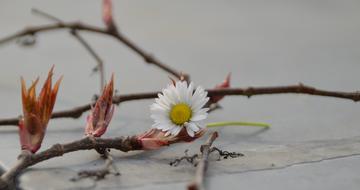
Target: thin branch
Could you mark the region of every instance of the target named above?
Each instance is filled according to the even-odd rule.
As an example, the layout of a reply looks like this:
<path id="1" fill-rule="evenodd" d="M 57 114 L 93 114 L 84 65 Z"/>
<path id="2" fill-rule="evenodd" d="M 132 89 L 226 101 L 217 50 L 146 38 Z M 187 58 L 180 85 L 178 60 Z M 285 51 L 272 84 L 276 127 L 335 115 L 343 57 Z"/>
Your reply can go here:
<path id="1" fill-rule="evenodd" d="M 100 57 L 85 39 L 78 33 L 76 29 L 71 29 L 70 32 L 80 43 L 96 61 L 97 65 L 98 66 L 94 68 L 94 71 L 99 71 L 100 79 L 100 93 L 104 87 L 105 76 L 104 65 L 102 60 Z M 31 12 L 35 14 L 41 16 L 57 23 L 65 24 L 64 23 L 64 21 L 50 14 L 38 9 L 34 8 L 31 10 L 33 11 Z"/>
<path id="2" fill-rule="evenodd" d="M 64 144 L 55 144 L 50 148 L 41 152 L 34 154 L 23 154 L 19 157 L 18 161 L 11 169 L 7 171 L 1 176 L 0 181 L 0 189 L 4 189 L 3 185 L 11 185 L 14 179 L 19 173 L 25 169 L 38 163 L 55 157 L 59 157 L 67 153 L 73 152 L 81 150 L 99 149 L 103 149 L 107 148 L 116 149 L 121 151 L 126 152 L 134 150 L 141 150 L 141 145 L 134 135 L 131 137 L 120 137 L 111 139 L 88 137 L 79 140 Z"/>
<path id="3" fill-rule="evenodd" d="M 167 72 L 171 74 L 179 79 L 183 79 L 187 81 L 189 81 L 189 75 L 183 72 L 179 72 L 165 64 L 160 61 L 155 57 L 144 50 L 134 43 L 128 38 L 120 32 L 118 31 L 114 32 L 116 33 L 111 33 L 113 37 L 117 39 L 123 43 L 143 58 L 146 63 L 151 64 L 152 64 Z"/>
<path id="4" fill-rule="evenodd" d="M 98 69 L 100 76 L 100 92 L 103 90 L 104 86 L 105 78 L 105 74 L 104 65 L 102 60 L 92 47 L 86 41 L 76 30 L 71 30 L 71 34 L 82 44 L 92 57 L 96 60 L 97 64 L 97 66 L 94 71 L 98 71 L 96 70 Z"/>
<path id="5" fill-rule="evenodd" d="M 350 100 L 356 102 L 360 101 L 360 91 L 351 92 L 329 91 L 317 89 L 312 87 L 301 84 L 297 85 L 286 86 L 268 87 L 257 87 L 239 88 L 217 89 L 208 89 L 208 96 L 245 96 L 249 97 L 257 95 L 282 94 L 305 94 L 312 95 L 345 99 Z M 139 93 L 118 95 L 113 97 L 113 103 L 118 104 L 128 101 L 146 99 L 151 99 L 156 98 L 159 92 L 149 92 L 147 93 Z M 55 112 L 53 113 L 52 118 L 77 118 L 81 116 L 85 112 L 91 109 L 91 104 L 85 104 L 87 105 L 80 106 L 67 110 Z M 0 125 L 18 125 L 19 118 L 9 118 L 7 119 L 0 119 Z"/>
<path id="6" fill-rule="evenodd" d="M 13 34 L 2 39 L 0 39 L 0 44 L 4 44 L 23 36 L 32 35 L 42 32 L 64 29 L 79 30 L 102 34 L 114 37 L 116 39 L 132 50 L 137 54 L 143 58 L 146 63 L 152 64 L 165 71 L 173 75 L 179 79 L 184 78 L 189 81 L 189 76 L 182 72 L 177 71 L 161 62 L 153 56 L 141 48 L 124 35 L 116 30 L 110 30 L 89 25 L 78 22 L 60 22 L 58 23 L 52 24 L 39 26 L 29 27 Z"/>
<path id="7" fill-rule="evenodd" d="M 43 17 L 55 22 L 61 23 L 64 22 L 60 19 L 50 14 L 38 9 L 34 8 L 32 8 L 31 11 L 32 13 Z"/>
<path id="8" fill-rule="evenodd" d="M 218 161 L 222 160 L 221 159 L 221 158 L 225 159 L 232 158 L 236 158 L 240 157 L 245 156 L 243 153 L 233 152 L 225 151 L 220 149 L 216 147 L 212 147 L 210 152 L 212 153 L 213 152 L 218 152 L 219 156 Z"/>
<path id="9" fill-rule="evenodd" d="M 199 154 L 195 154 L 191 156 L 188 155 L 188 149 L 186 149 L 184 153 L 185 153 L 185 156 L 178 158 L 170 162 L 169 165 L 172 166 L 176 167 L 177 166 L 184 160 L 188 162 L 189 163 L 194 164 L 192 165 L 196 166 L 198 158 L 199 158 Z"/>
<path id="10" fill-rule="evenodd" d="M 195 177 L 195 178 L 188 186 L 188 190 L 203 190 L 204 188 L 204 181 L 205 173 L 207 169 L 208 163 L 208 158 L 211 151 L 211 148 L 212 144 L 218 136 L 218 134 L 217 132 L 213 132 L 210 136 L 209 138 L 203 146 L 202 144 L 200 151 L 201 151 L 200 160 L 197 166 Z"/>
<path id="11" fill-rule="evenodd" d="M 177 166 L 183 161 L 188 161 L 186 162 L 193 164 L 195 167 L 198 164 L 200 155 L 199 154 L 195 154 L 191 156 L 188 155 L 188 149 L 186 149 L 185 152 L 185 156 L 178 158 L 170 162 L 169 165 L 172 166 L 176 167 Z M 219 156 L 217 160 L 220 161 L 221 159 L 236 158 L 243 156 L 244 156 L 244 154 L 236 152 L 231 152 L 219 149 L 220 148 L 215 147 L 211 147 L 210 153 L 217 152 Z"/>

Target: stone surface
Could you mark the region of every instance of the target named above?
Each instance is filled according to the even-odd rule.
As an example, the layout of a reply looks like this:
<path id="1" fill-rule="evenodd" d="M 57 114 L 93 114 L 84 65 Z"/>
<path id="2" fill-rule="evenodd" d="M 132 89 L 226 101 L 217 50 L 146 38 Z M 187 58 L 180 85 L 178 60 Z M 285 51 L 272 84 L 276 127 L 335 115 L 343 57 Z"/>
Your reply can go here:
<path id="1" fill-rule="evenodd" d="M 123 32 L 142 47 L 173 67 L 189 73 L 196 84 L 209 88 L 222 80 L 230 70 L 233 74 L 232 85 L 237 87 L 286 85 L 300 82 L 324 89 L 349 91 L 360 89 L 359 61 L 360 3 L 355 0 L 286 1 L 282 0 L 269 1 L 263 0 L 220 1 L 182 1 L 172 2 L 164 0 L 144 1 L 115 1 L 115 17 Z M 208 189 L 236 189 L 240 187 L 252 189 L 356 189 L 360 183 L 359 167 L 359 104 L 347 100 L 301 95 L 271 95 L 248 98 L 240 97 L 227 97 L 221 102 L 224 109 L 211 113 L 208 122 L 233 120 L 267 122 L 271 124 L 271 130 L 241 127 L 231 127 L 219 129 L 220 137 L 215 144 L 223 149 L 245 153 L 245 157 L 217 162 L 214 157 L 209 168 Z M 21 47 L 14 42 L 0 47 L 0 61 L 2 68 L 0 72 L 0 118 L 21 115 L 19 76 L 23 76 L 29 81 L 37 76 L 44 78 L 48 69 L 54 64 L 56 76 L 64 75 L 55 110 L 62 110 L 89 102 L 94 94 L 99 91 L 97 74 L 89 76 L 95 62 L 79 44 L 65 31 L 39 34 L 35 47 Z M 56 189 L 117 189 L 121 187 L 127 189 L 183 189 L 194 174 L 194 168 L 186 163 L 175 168 L 168 165 L 169 161 L 183 155 L 185 148 L 194 154 L 205 138 L 191 144 L 179 144 L 160 151 L 124 153 L 112 152 L 122 176 L 110 176 L 105 180 L 96 182 L 87 179 L 75 183 L 68 180 L 81 169 L 99 167 L 102 163 L 95 151 L 83 151 L 69 154 L 34 166 L 20 178 L 20 186 L 25 189 L 40 189 L 44 187 Z M 114 71 L 116 78 L 116 87 L 120 93 L 127 93 L 159 90 L 169 82 L 167 74 L 150 65 L 144 64 L 141 58 L 108 37 L 84 33 L 84 37 L 94 46 L 105 62 L 107 75 Z M 37 7 L 68 21 L 79 20 L 92 24 L 101 25 L 100 1 L 85 1 L 5 0 L 0 3 L 0 38 L 26 26 L 48 23 L 48 20 L 30 15 L 30 8 Z M 123 103 L 117 109 L 107 137 L 138 134 L 152 125 L 148 110 L 151 100 Z M 59 142 L 68 142 L 82 137 L 85 115 L 78 119 L 57 119 L 50 122 L 42 149 Z M 14 164 L 19 150 L 18 136 L 14 127 L 0 127 L 0 163 L 5 169 Z"/>
<path id="2" fill-rule="evenodd" d="M 57 186 L 57 188 L 62 190 L 74 188 L 80 188 L 84 186 L 93 187 L 98 189 L 138 188 L 147 184 L 169 184 L 182 182 L 185 183 L 192 178 L 195 169 L 191 164 L 183 163 L 176 167 L 169 166 L 169 163 L 173 158 L 183 156 L 173 149 L 183 150 L 185 147 L 180 145 L 170 149 L 165 149 L 157 151 L 122 154 L 114 153 L 118 169 L 122 172 L 122 176 L 114 176 L 110 175 L 105 179 L 97 182 L 87 179 L 69 183 L 69 179 L 77 177 L 77 171 L 91 167 L 95 168 L 101 166 L 102 162 L 98 160 L 69 167 L 69 165 L 66 172 L 59 168 L 50 168 L 54 165 L 48 162 L 44 169 L 29 171 L 20 177 L 22 187 L 31 187 L 34 189 L 47 189 L 40 182 L 46 178 L 51 178 L 50 184 L 52 183 L 57 184 L 66 183 L 66 186 Z M 225 179 L 224 175 L 244 173 L 247 172 L 262 171 L 286 168 L 290 166 L 313 163 L 340 158 L 355 156 L 354 160 L 359 160 L 360 150 L 360 137 L 350 139 L 323 141 L 314 141 L 291 144 L 286 145 L 281 143 L 273 144 L 270 142 L 263 144 L 251 143 L 247 144 L 245 143 L 241 144 L 241 151 L 246 156 L 233 159 L 225 159 L 217 162 L 218 155 L 212 154 L 212 161 L 208 173 L 209 176 L 216 179 L 216 176 L 220 176 Z M 239 149 L 238 145 L 227 145 L 226 149 L 231 150 L 235 150 Z M 218 186 L 214 186 L 213 189 L 218 189 Z M 195 152 L 198 150 L 192 150 L 189 152 Z M 92 158 L 97 159 L 96 154 Z M 232 177 L 232 181 L 237 179 Z M 72 159 L 71 156 L 66 156 Z M 39 184 L 36 186 L 32 185 Z"/>

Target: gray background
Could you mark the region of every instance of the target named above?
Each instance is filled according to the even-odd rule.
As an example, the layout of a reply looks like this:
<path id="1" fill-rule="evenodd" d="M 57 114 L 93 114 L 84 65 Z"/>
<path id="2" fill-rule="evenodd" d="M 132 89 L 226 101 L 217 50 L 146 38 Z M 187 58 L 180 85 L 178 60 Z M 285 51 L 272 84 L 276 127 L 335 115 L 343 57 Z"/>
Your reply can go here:
<path id="1" fill-rule="evenodd" d="M 303 83 L 323 89 L 349 91 L 360 89 L 360 51 L 360 2 L 355 0 L 281 0 L 201 1 L 131 0 L 125 1 L 114 1 L 114 15 L 121 31 L 142 47 L 170 66 L 189 73 L 196 84 L 206 87 L 211 87 L 223 80 L 228 72 L 232 71 L 232 87 L 285 85 Z M 271 124 L 271 129 L 264 131 L 255 128 L 237 127 L 219 129 L 220 137 L 215 145 L 227 150 L 244 152 L 246 156 L 238 159 L 211 162 L 208 180 L 208 189 L 238 189 L 242 188 L 261 189 L 357 189 L 360 184 L 359 129 L 359 104 L 346 100 L 299 95 L 271 95 L 248 98 L 242 97 L 228 97 L 221 102 L 224 109 L 213 113 L 209 117 L 208 122 L 233 120 L 266 122 Z M 19 76 L 23 76 L 29 82 L 39 76 L 44 79 L 49 68 L 54 64 L 56 76 L 64 75 L 55 110 L 61 110 L 88 103 L 99 88 L 97 74 L 89 76 L 95 62 L 72 36 L 66 30 L 39 34 L 37 44 L 32 48 L 21 47 L 14 42 L 0 47 L 0 106 L 0 118 L 21 115 L 20 86 Z M 132 189 L 183 189 L 195 171 L 190 165 L 183 164 L 176 168 L 166 165 L 169 161 L 182 155 L 185 149 L 190 148 L 193 154 L 206 137 L 192 144 L 179 144 L 163 150 L 141 153 L 113 153 L 122 174 L 120 177 L 109 176 L 105 181 L 95 182 L 89 179 L 75 183 L 67 181 L 79 170 L 103 163 L 94 151 L 82 151 L 39 164 L 21 177 L 21 186 L 27 189 L 71 189 L 75 188 L 114 189 L 121 187 Z M 114 71 L 116 78 L 116 89 L 121 93 L 144 92 L 162 89 L 169 81 L 168 75 L 155 67 L 144 64 L 142 59 L 122 45 L 108 37 L 95 34 L 82 33 L 105 61 L 107 75 Z M 27 26 L 50 23 L 46 20 L 30 14 L 32 7 L 41 9 L 67 21 L 81 20 L 86 23 L 102 26 L 101 13 L 101 1 L 52 1 L 38 0 L 20 1 L 0 0 L 0 36 L 5 36 Z M 151 127 L 148 108 L 152 100 L 125 103 L 118 107 L 106 137 L 137 134 Z M 57 142 L 68 142 L 82 137 L 85 115 L 79 119 L 60 119 L 51 121 L 42 148 L 46 148 Z M 12 166 L 19 151 L 18 136 L 14 127 L 0 127 L 0 161 L 4 167 Z"/>

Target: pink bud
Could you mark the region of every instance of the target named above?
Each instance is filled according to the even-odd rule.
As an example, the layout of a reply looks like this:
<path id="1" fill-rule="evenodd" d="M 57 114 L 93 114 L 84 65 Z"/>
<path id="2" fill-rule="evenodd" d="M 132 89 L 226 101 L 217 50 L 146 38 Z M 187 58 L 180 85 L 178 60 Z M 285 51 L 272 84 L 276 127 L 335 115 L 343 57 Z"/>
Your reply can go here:
<path id="1" fill-rule="evenodd" d="M 215 86 L 215 89 L 225 89 L 230 87 L 231 73 L 229 73 L 226 78 L 222 83 Z M 214 96 L 210 97 L 210 98 L 209 102 L 213 103 L 217 103 L 218 102 L 225 97 L 223 96 Z"/>
<path id="2" fill-rule="evenodd" d="M 181 142 L 191 142 L 199 138 L 205 133 L 206 129 L 203 129 L 197 132 L 194 137 L 190 137 L 187 132 L 185 128 L 183 128 L 177 136 L 169 135 L 166 136 L 166 130 L 165 132 L 155 128 L 153 128 L 148 131 L 138 136 L 137 137 L 138 141 L 140 141 L 143 150 L 151 150 L 158 149 L 164 146 L 168 146 L 171 144 Z"/>
<path id="3" fill-rule="evenodd" d="M 113 94 L 113 82 L 114 78 L 112 74 L 111 80 L 105 87 L 103 91 L 101 96 L 99 97 L 87 118 L 87 124 L 85 130 L 85 135 L 88 136 L 100 137 L 104 134 L 112 118 L 114 111 L 114 106 L 112 102 Z"/>
<path id="4" fill-rule="evenodd" d="M 113 28 L 114 26 L 112 12 L 112 4 L 111 0 L 103 0 L 103 7 L 102 11 L 103 21 L 108 28 Z"/>

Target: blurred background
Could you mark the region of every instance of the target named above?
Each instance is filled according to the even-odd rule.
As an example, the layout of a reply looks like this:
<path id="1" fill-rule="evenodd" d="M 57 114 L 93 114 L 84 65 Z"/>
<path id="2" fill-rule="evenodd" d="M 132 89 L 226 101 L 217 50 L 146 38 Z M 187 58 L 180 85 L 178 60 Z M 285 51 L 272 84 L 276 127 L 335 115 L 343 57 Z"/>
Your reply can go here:
<path id="1" fill-rule="evenodd" d="M 302 83 L 322 89 L 345 91 L 360 90 L 360 84 L 360 0 L 224 0 L 174 1 L 160 0 L 115 0 L 113 14 L 120 31 L 141 47 L 175 69 L 188 73 L 195 84 L 210 88 L 221 82 L 229 72 L 232 72 L 232 87 L 263 86 L 278 86 Z M 302 95 L 287 95 L 256 96 L 249 99 L 245 97 L 227 97 L 221 103 L 224 108 L 210 115 L 209 122 L 234 120 L 266 122 L 272 125 L 270 130 L 260 133 L 251 128 L 220 128 L 220 141 L 226 144 L 246 142 L 269 142 L 286 143 L 341 139 L 359 136 L 360 110 L 359 104 L 348 100 Z M 65 30 L 37 34 L 36 43 L 33 47 L 22 47 L 14 41 L 0 46 L 0 118 L 6 118 L 21 115 L 20 86 L 20 75 L 29 82 L 39 76 L 43 82 L 50 66 L 55 65 L 55 78 L 64 75 L 55 110 L 61 110 L 88 103 L 99 89 L 98 74 L 90 74 L 96 62 L 76 40 Z M 92 33 L 81 32 L 82 36 L 90 43 L 104 61 L 107 77 L 114 72 L 116 79 L 115 86 L 120 94 L 140 92 L 157 91 L 169 83 L 168 74 L 151 65 L 144 63 L 143 59 L 110 37 Z M 0 0 L 0 39 L 25 27 L 51 23 L 51 21 L 31 14 L 31 8 L 36 8 L 49 13 L 65 21 L 78 21 L 102 27 L 101 8 L 101 0 L 54 1 L 38 0 Z M 148 109 L 152 100 L 122 103 L 117 109 L 110 131 L 106 136 L 131 135 L 148 129 L 152 123 Z M 45 148 L 56 142 L 64 142 L 77 139 L 82 136 L 86 113 L 79 119 L 57 119 L 50 122 L 49 131 L 44 142 Z M 0 148 L 8 154 L 0 153 L 0 159 L 4 165 L 11 164 L 19 151 L 16 130 L 10 126 L 0 128 Z M 279 173 L 257 189 L 281 187 L 280 182 L 286 175 L 291 180 L 297 177 L 285 172 L 282 177 Z M 250 187 L 262 181 L 250 174 L 237 179 L 255 179 L 242 181 Z M 355 177 L 351 182 L 337 186 L 331 183 L 328 187 L 346 187 L 350 189 L 360 183 L 360 179 Z M 316 183 L 307 178 L 301 188 L 313 183 L 313 189 L 324 186 L 324 181 Z M 360 174 L 350 167 L 346 169 L 357 175 Z M 314 172 L 306 170 L 304 176 Z M 330 166 L 326 166 L 322 171 L 328 171 Z M 218 184 L 225 183 L 226 177 L 222 180 Z M 336 168 L 345 167 L 339 163 Z"/>

